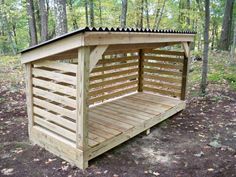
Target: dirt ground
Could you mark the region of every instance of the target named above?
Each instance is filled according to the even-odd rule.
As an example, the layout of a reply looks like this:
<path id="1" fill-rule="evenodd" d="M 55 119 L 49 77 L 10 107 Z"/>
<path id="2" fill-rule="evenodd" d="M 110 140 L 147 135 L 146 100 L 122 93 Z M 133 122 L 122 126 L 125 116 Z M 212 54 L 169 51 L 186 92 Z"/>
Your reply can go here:
<path id="1" fill-rule="evenodd" d="M 192 87 L 190 95 L 187 101 L 187 107 L 185 110 L 151 129 L 151 133 L 147 136 L 143 133 L 91 161 L 90 161 L 88 170 L 82 171 L 36 145 L 34 146 L 28 143 L 26 110 L 24 88 L 23 84 L 13 87 L 0 83 L 0 176 L 32 177 L 43 176 L 53 177 L 68 176 L 68 177 L 77 176 L 138 177 L 149 176 L 172 177 L 227 177 L 236 176 L 236 92 L 231 91 L 226 86 L 214 85 L 209 85 L 208 95 L 204 98 L 196 96 L 193 94 L 197 88 Z"/>

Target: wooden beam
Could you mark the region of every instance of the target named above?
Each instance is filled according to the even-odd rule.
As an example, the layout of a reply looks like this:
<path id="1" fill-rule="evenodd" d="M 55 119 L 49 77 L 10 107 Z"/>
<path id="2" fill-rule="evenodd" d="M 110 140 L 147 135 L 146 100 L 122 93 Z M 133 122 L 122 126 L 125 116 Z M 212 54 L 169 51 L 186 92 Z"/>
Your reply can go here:
<path id="1" fill-rule="evenodd" d="M 78 49 L 78 63 L 77 76 L 76 74 L 77 80 L 77 108 L 76 129 L 76 147 L 81 150 L 82 150 L 82 155 L 80 156 L 78 160 L 82 163 L 80 163 L 80 169 L 84 169 L 89 166 L 88 165 L 88 153 L 87 155 L 88 147 L 88 94 L 89 76 L 89 72 L 90 52 L 90 48 L 88 47 L 83 47 Z"/>
<path id="2" fill-rule="evenodd" d="M 96 65 L 99 59 L 102 59 L 102 56 L 104 52 L 105 52 L 108 47 L 108 45 L 100 45 L 102 46 L 98 46 L 93 49 L 90 54 L 90 60 L 89 71 L 91 72 L 92 70 Z"/>
<path id="3" fill-rule="evenodd" d="M 138 91 L 141 92 L 143 91 L 143 76 L 144 70 L 143 72 L 144 64 L 144 53 L 142 49 L 140 49 L 139 54 L 139 75 L 138 82 L 139 80 L 138 85 Z"/>
<path id="4" fill-rule="evenodd" d="M 181 92 L 181 100 L 185 100 L 186 96 L 187 88 L 187 82 L 189 69 L 190 55 L 190 50 L 189 43 L 183 43 L 183 45 L 185 52 L 183 67 L 182 77 Z"/>
<path id="5" fill-rule="evenodd" d="M 34 124 L 33 115 L 33 95 L 32 86 L 33 88 L 32 81 L 32 65 L 31 63 L 27 63 L 25 66 L 26 85 L 26 92 L 27 106 L 28 122 L 28 131 L 30 139 L 31 139 L 31 130 Z"/>

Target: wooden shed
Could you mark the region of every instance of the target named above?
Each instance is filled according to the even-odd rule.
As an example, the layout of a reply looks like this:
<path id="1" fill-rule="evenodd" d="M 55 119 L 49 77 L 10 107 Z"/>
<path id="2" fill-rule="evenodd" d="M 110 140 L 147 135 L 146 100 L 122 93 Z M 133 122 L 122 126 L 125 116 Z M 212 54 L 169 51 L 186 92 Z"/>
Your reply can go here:
<path id="1" fill-rule="evenodd" d="M 88 161 L 142 132 L 173 115 L 185 108 L 185 99 L 190 52 L 189 45 L 193 40 L 195 33 L 186 31 L 134 29 L 94 28 L 86 27 L 22 51 L 22 63 L 25 64 L 27 88 L 27 106 L 29 122 L 29 134 L 30 140 L 82 169 L 88 167 Z M 175 45 L 179 46 L 178 50 L 172 50 Z"/>

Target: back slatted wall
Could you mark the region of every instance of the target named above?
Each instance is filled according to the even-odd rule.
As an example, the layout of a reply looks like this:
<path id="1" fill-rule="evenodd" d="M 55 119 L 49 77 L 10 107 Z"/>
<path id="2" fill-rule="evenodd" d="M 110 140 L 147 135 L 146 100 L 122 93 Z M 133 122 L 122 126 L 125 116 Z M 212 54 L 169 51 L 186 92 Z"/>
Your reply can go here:
<path id="1" fill-rule="evenodd" d="M 184 52 L 157 50 L 151 50 L 148 49 L 144 50 L 144 61 L 143 66 L 144 64 L 143 72 L 144 70 L 143 81 L 143 90 L 145 91 L 157 93 L 164 95 L 175 97 L 180 97 L 181 95 L 182 73 L 183 70 Z"/>
<path id="2" fill-rule="evenodd" d="M 115 53 L 108 55 L 104 55 L 102 59 L 99 60 L 95 67 L 90 74 L 89 95 L 89 104 L 99 103 L 104 101 L 110 99 L 130 93 L 137 91 L 138 85 L 138 57 L 139 59 L 138 53 L 138 49 L 128 53 Z"/>
<path id="3" fill-rule="evenodd" d="M 76 118 L 76 77 L 77 65 L 69 63 L 65 61 L 52 61 L 44 60 L 33 64 L 32 70 L 33 78 L 32 76 L 33 90 L 33 104 L 34 124 L 44 128 L 53 132 L 75 143 L 76 137 L 76 126 L 75 122 Z"/>

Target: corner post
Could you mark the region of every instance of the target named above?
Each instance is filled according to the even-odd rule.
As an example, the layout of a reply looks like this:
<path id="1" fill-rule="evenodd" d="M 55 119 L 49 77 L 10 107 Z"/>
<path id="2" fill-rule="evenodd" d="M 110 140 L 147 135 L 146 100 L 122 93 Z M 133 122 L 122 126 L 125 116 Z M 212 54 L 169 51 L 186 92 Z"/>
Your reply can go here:
<path id="1" fill-rule="evenodd" d="M 82 155 L 79 157 L 77 157 L 78 161 L 79 161 L 79 165 L 81 169 L 84 169 L 88 167 L 88 110 L 89 112 L 88 106 L 88 102 L 89 72 L 90 51 L 90 47 L 82 47 L 78 49 L 78 66 L 76 78 L 77 78 L 77 84 L 76 88 L 77 92 L 77 96 L 76 101 L 77 99 L 77 103 L 76 130 L 76 147 L 82 151 Z"/>
<path id="2" fill-rule="evenodd" d="M 138 85 L 138 92 L 142 92 L 143 90 L 143 76 L 144 70 L 143 72 L 144 65 L 143 61 L 144 63 L 144 54 L 143 49 L 140 49 L 139 52 L 139 70 Z"/>
<path id="3" fill-rule="evenodd" d="M 190 46 L 189 48 L 190 43 L 189 42 L 185 42 L 183 43 L 182 43 L 184 50 L 185 53 L 184 58 L 183 66 L 182 77 L 181 92 L 181 100 L 185 100 L 186 96 L 187 87 L 188 77 L 189 70 L 190 54 Z"/>
<path id="4" fill-rule="evenodd" d="M 28 123 L 28 132 L 30 140 L 31 140 L 31 130 L 33 126 L 34 122 L 33 117 L 33 95 L 32 86 L 33 88 L 32 79 L 32 65 L 31 63 L 27 63 L 26 65 L 25 63 L 25 75 L 26 81 L 25 79 L 26 85 L 26 91 L 27 107 Z"/>

